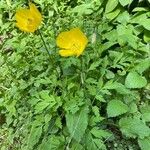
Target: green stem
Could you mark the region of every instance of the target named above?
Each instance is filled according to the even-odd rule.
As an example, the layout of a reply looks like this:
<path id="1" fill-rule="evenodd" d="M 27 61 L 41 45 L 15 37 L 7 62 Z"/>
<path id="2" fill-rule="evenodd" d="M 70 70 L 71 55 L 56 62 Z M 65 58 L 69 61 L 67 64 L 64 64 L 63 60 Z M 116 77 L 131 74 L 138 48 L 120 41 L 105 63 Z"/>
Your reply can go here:
<path id="1" fill-rule="evenodd" d="M 40 36 L 45 48 L 47 53 L 48 53 L 49 59 L 52 64 L 55 65 L 55 63 L 54 62 L 52 56 L 50 54 L 46 45 L 46 43 L 43 37 L 41 32 L 40 31 L 39 29 L 38 32 Z M 56 67 L 56 65 L 55 68 L 55 69 L 58 76 L 59 76 L 59 73 Z"/>
<path id="2" fill-rule="evenodd" d="M 81 55 L 80 59 L 81 65 L 81 84 L 83 87 L 84 83 L 84 77 L 83 64 L 83 59 Z"/>
<path id="3" fill-rule="evenodd" d="M 50 60 L 53 64 L 53 60 L 50 54 L 46 45 L 46 43 L 43 37 L 41 32 L 40 31 L 39 29 L 38 32 L 40 36 L 46 50 L 48 54 Z"/>

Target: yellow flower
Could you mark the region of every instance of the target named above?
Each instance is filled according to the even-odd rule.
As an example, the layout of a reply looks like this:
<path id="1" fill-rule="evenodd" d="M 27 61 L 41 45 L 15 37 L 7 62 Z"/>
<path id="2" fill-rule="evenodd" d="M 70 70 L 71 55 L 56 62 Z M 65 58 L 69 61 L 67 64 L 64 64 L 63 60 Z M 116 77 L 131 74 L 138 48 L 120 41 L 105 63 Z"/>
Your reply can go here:
<path id="1" fill-rule="evenodd" d="M 69 31 L 63 32 L 59 34 L 56 40 L 56 42 L 57 46 L 61 48 L 61 50 L 59 50 L 59 54 L 64 57 L 73 56 L 77 56 L 77 57 L 81 55 L 83 52 L 88 42 L 88 40 L 84 33 L 78 28 L 74 28 Z"/>
<path id="2" fill-rule="evenodd" d="M 29 4 L 29 9 L 25 9 L 23 8 L 16 11 L 16 15 L 15 15 L 17 23 L 16 24 L 17 27 L 21 30 L 27 32 L 34 32 L 36 29 L 37 31 L 37 29 L 41 23 L 42 19 L 42 17 L 40 13 L 34 4 L 30 3 Z"/>

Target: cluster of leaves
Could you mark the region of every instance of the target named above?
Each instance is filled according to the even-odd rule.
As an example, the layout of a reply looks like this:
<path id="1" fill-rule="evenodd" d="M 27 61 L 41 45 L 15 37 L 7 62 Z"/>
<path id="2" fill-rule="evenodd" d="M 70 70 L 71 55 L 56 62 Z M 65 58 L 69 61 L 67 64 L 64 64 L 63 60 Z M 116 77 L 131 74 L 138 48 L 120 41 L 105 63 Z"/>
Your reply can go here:
<path id="1" fill-rule="evenodd" d="M 32 150 L 36 149 L 41 150 L 61 150 L 65 149 L 69 150 L 101 150 L 112 149 L 116 150 L 125 149 L 136 149 L 148 150 L 150 146 L 150 74 L 150 14 L 148 5 L 137 5 L 131 9 L 132 0 L 77 0 L 73 1 L 67 0 L 35 0 L 34 2 L 40 6 L 44 19 L 41 30 L 52 57 L 50 61 L 48 56 L 38 33 L 31 34 L 23 33 L 16 29 L 14 25 L 14 14 L 17 7 L 24 4 L 24 1 L 14 2 L 9 0 L 5 1 L 0 1 L 0 16 L 1 20 L 0 25 L 0 48 L 1 46 L 0 58 L 0 146 L 2 150 L 13 149 L 20 150 Z M 89 40 L 89 44 L 82 56 L 78 58 L 74 57 L 62 58 L 58 55 L 55 40 L 58 33 L 76 26 L 83 28 Z"/>

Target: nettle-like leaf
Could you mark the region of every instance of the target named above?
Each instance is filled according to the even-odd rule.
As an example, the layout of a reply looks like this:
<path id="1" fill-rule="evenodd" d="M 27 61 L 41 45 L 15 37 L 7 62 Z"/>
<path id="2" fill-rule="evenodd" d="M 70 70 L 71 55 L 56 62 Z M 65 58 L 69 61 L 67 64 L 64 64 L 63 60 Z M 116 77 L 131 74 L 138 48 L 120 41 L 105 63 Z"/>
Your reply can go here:
<path id="1" fill-rule="evenodd" d="M 105 13 L 107 13 L 111 12 L 116 8 L 118 4 L 118 0 L 108 0 L 107 5 L 106 3 Z"/>
<path id="2" fill-rule="evenodd" d="M 83 102 L 84 99 L 78 96 L 72 96 L 68 99 L 67 99 L 64 105 L 64 108 L 67 113 L 75 114 L 76 112 L 80 110 L 80 106 L 81 108 L 84 104 L 84 100 Z"/>
<path id="3" fill-rule="evenodd" d="M 145 29 L 143 38 L 146 43 L 149 43 L 150 41 L 150 31 L 146 30 Z"/>
<path id="4" fill-rule="evenodd" d="M 136 15 L 131 19 L 131 23 L 136 23 L 142 26 L 146 29 L 150 31 L 150 25 L 149 27 L 150 21 L 150 19 L 146 16 L 148 16 L 147 13 L 141 13 L 140 15 Z"/>
<path id="5" fill-rule="evenodd" d="M 143 106 L 140 107 L 140 110 L 142 115 L 142 119 L 146 122 L 150 122 L 150 107 L 147 103 L 147 105 Z"/>
<path id="6" fill-rule="evenodd" d="M 27 149 L 32 150 L 34 145 L 38 142 L 41 136 L 42 132 L 42 125 L 37 127 L 36 126 L 32 126 L 28 139 L 27 145 Z"/>
<path id="7" fill-rule="evenodd" d="M 48 107 L 49 108 L 55 111 L 56 111 L 57 108 L 62 105 L 62 102 L 59 96 L 58 98 L 56 95 L 56 97 L 52 95 L 49 95 L 49 91 L 47 90 L 42 90 L 39 94 L 41 98 L 39 102 L 35 105 L 34 110 L 35 108 L 35 113 L 40 113 L 45 109 Z"/>
<path id="8" fill-rule="evenodd" d="M 118 8 L 113 11 L 106 14 L 106 18 L 110 20 L 112 20 L 116 18 L 119 14 L 121 10 Z"/>
<path id="9" fill-rule="evenodd" d="M 120 4 L 123 6 L 129 5 L 132 1 L 133 0 L 119 0 Z"/>
<path id="10" fill-rule="evenodd" d="M 126 11 L 122 12 L 124 13 L 120 13 L 116 20 L 122 24 L 125 24 L 129 22 L 130 18 L 130 16 L 128 12 Z"/>
<path id="11" fill-rule="evenodd" d="M 118 37 L 117 35 L 118 39 L 118 43 L 122 46 L 124 46 L 126 44 L 130 45 L 132 48 L 137 49 L 138 44 L 137 46 L 137 39 L 138 41 L 137 35 L 136 37 L 133 33 L 133 26 L 131 25 L 126 26 L 122 25 L 118 25 L 117 28 Z"/>
<path id="12" fill-rule="evenodd" d="M 49 136 L 47 138 L 43 139 L 42 143 L 39 145 L 39 149 L 37 150 L 53 150 L 64 149 L 64 145 L 65 145 L 64 141 L 64 137 L 62 136 L 58 136 L 53 135 Z"/>
<path id="13" fill-rule="evenodd" d="M 127 94 L 131 93 L 124 85 L 118 82 L 113 82 L 113 80 L 109 80 L 108 83 L 107 81 L 103 88 L 104 89 L 112 90 L 116 90 L 118 93 L 123 94 Z"/>
<path id="14" fill-rule="evenodd" d="M 76 8 L 73 8 L 72 12 L 74 13 L 78 13 L 80 15 L 86 15 L 84 14 L 88 15 L 93 13 L 95 9 L 96 10 L 99 8 L 102 3 L 102 1 L 93 1 L 95 2 L 91 1 L 90 3 L 85 3 L 75 7 Z"/>
<path id="15" fill-rule="evenodd" d="M 95 126 L 96 124 L 96 123 L 100 122 L 105 119 L 105 118 L 100 115 L 99 108 L 97 106 L 93 106 L 95 107 L 92 107 L 92 112 L 94 113 L 90 116 L 89 121 L 89 125 L 91 126 Z"/>
<path id="16" fill-rule="evenodd" d="M 83 150 L 84 148 L 84 146 L 79 143 L 75 141 L 72 141 L 71 150 Z"/>
<path id="17" fill-rule="evenodd" d="M 134 138 L 138 137 L 142 139 L 148 137 L 150 134 L 150 129 L 143 121 L 138 118 L 124 117 L 126 118 L 121 118 L 119 122 L 120 129 L 122 133 L 128 137 L 130 137 Z"/>
<path id="18" fill-rule="evenodd" d="M 130 71 L 132 72 L 129 72 L 125 80 L 125 84 L 127 88 L 141 88 L 145 86 L 146 86 L 147 82 L 146 78 L 142 76 L 135 71 Z"/>
<path id="19" fill-rule="evenodd" d="M 89 71 L 95 70 L 96 68 L 97 67 L 101 64 L 102 60 L 98 60 L 98 61 L 93 62 L 90 66 L 88 70 Z"/>
<path id="20" fill-rule="evenodd" d="M 148 137 L 147 137 L 143 139 L 138 138 L 138 143 L 141 149 L 142 150 L 148 150 L 150 147 L 150 136 Z"/>
<path id="21" fill-rule="evenodd" d="M 72 139 L 73 137 L 76 141 L 80 142 L 80 141 L 84 134 L 88 124 L 88 109 L 85 105 L 85 107 L 82 107 L 79 112 L 75 113 L 76 114 L 72 114 L 70 113 L 66 114 L 66 122 L 68 130 L 70 134 L 70 138 Z"/>
<path id="22" fill-rule="evenodd" d="M 128 112 L 128 106 L 121 101 L 119 100 L 111 100 L 109 103 L 108 101 L 107 110 L 108 117 L 115 117 L 125 113 Z"/>
<path id="23" fill-rule="evenodd" d="M 134 67 L 135 70 L 140 74 L 141 74 L 149 68 L 150 68 L 150 58 L 146 58 L 146 59 L 140 61 L 139 64 Z"/>
<path id="24" fill-rule="evenodd" d="M 104 143 L 101 139 L 96 138 L 95 139 L 89 131 L 87 134 L 86 132 L 85 139 L 85 148 L 89 150 L 98 150 L 98 149 L 102 150 L 106 150 L 106 147 Z"/>
<path id="25" fill-rule="evenodd" d="M 108 138 L 112 136 L 112 134 L 105 130 L 99 129 L 94 127 L 90 132 L 93 133 L 91 134 L 97 138 L 101 138 L 100 139 L 104 138 Z"/>

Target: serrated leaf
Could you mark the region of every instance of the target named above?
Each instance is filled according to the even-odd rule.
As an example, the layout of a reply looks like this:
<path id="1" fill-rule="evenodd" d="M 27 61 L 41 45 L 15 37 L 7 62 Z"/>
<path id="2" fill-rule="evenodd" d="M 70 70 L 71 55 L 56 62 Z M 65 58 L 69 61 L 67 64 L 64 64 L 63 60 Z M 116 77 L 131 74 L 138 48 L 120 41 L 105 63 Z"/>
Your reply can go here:
<path id="1" fill-rule="evenodd" d="M 142 114 L 142 119 L 146 122 L 150 122 L 150 106 L 148 105 L 144 106 L 143 105 L 140 109 L 140 110 Z"/>
<path id="2" fill-rule="evenodd" d="M 133 102 L 129 105 L 129 110 L 130 108 L 129 112 L 131 113 L 134 113 L 138 111 L 137 105 Z"/>
<path id="3" fill-rule="evenodd" d="M 138 143 L 141 149 L 142 150 L 148 150 L 150 147 L 150 137 L 146 137 L 148 138 L 140 139 L 139 137 L 138 142 Z"/>
<path id="4" fill-rule="evenodd" d="M 119 100 L 112 100 L 108 103 L 107 107 L 107 111 L 108 117 L 115 117 L 125 113 L 128 111 L 128 106 L 121 101 Z"/>
<path id="5" fill-rule="evenodd" d="M 117 21 L 121 23 L 121 24 L 125 24 L 129 22 L 130 18 L 130 16 L 128 12 L 126 11 L 125 10 L 122 14 L 121 12 L 117 18 Z"/>
<path id="6" fill-rule="evenodd" d="M 107 5 L 106 3 L 105 13 L 108 13 L 112 11 L 116 8 L 118 4 L 118 0 L 108 0 Z"/>
<path id="7" fill-rule="evenodd" d="M 120 119 L 119 124 L 121 132 L 128 137 L 137 138 L 135 137 L 143 138 L 148 137 L 150 134 L 150 128 L 147 126 L 146 125 L 143 121 L 138 118 L 131 118 L 128 117 Z"/>
<path id="8" fill-rule="evenodd" d="M 102 150 L 106 150 L 106 147 L 103 141 L 99 139 L 93 138 L 90 132 L 86 134 L 85 137 L 85 145 L 86 149 L 91 150 L 100 150 L 98 149 Z"/>
<path id="9" fill-rule="evenodd" d="M 90 132 L 97 138 L 101 138 L 99 139 L 103 138 L 107 138 L 111 136 L 112 136 L 112 134 L 104 130 L 96 128 L 93 128 Z"/>
<path id="10" fill-rule="evenodd" d="M 84 134 L 88 124 L 88 109 L 87 107 L 83 107 L 78 113 L 72 114 L 70 113 L 66 114 L 66 121 L 67 127 L 69 131 L 70 135 L 70 138 L 74 138 L 76 141 L 80 142 L 80 141 Z"/>
<path id="11" fill-rule="evenodd" d="M 109 80 L 108 83 L 107 81 L 103 88 L 105 89 L 109 89 L 109 90 L 113 89 L 117 91 L 118 93 L 123 94 L 129 94 L 130 92 L 124 85 L 118 82 L 113 82 L 113 80 Z"/>
<path id="12" fill-rule="evenodd" d="M 88 71 L 95 70 L 97 66 L 98 67 L 100 65 L 102 60 L 98 60 L 100 61 L 96 61 L 91 64 L 88 70 Z"/>
<path id="13" fill-rule="evenodd" d="M 150 22 L 150 18 L 147 18 L 147 17 L 146 13 L 142 13 L 141 15 L 138 15 L 134 17 L 131 19 L 131 23 L 136 23 L 142 26 L 146 29 L 150 31 L 150 25 L 149 27 Z"/>
<path id="14" fill-rule="evenodd" d="M 116 18 L 119 14 L 120 13 L 120 9 L 117 9 L 112 12 L 107 13 L 106 16 L 107 19 L 112 20 Z"/>
<path id="15" fill-rule="evenodd" d="M 49 136 L 47 138 L 43 139 L 42 143 L 40 145 L 38 150 L 57 150 L 64 149 L 64 137 L 62 136 L 58 136 L 53 135 Z"/>
<path id="16" fill-rule="evenodd" d="M 142 115 L 142 119 L 146 122 L 150 122 L 150 112 L 146 112 L 148 113 L 143 113 Z"/>
<path id="17" fill-rule="evenodd" d="M 129 5 L 132 1 L 133 0 L 119 0 L 120 4 L 123 6 Z"/>
<path id="18" fill-rule="evenodd" d="M 35 110 L 35 114 L 38 113 L 42 112 L 45 108 L 49 106 L 49 103 L 45 101 L 43 101 L 38 103 L 37 103 L 34 108 Z"/>
<path id="19" fill-rule="evenodd" d="M 91 7 L 91 3 L 89 4 L 82 4 L 78 6 L 75 7 L 72 12 L 76 13 L 74 12 L 76 12 L 80 14 L 80 15 L 87 14 L 91 14 L 93 11 Z"/>
<path id="20" fill-rule="evenodd" d="M 122 46 L 126 45 L 124 44 L 129 44 L 132 48 L 137 49 L 137 45 L 138 47 L 137 42 L 137 38 L 134 34 L 133 36 L 133 28 L 132 30 L 133 26 L 131 25 L 126 26 L 122 25 L 118 25 L 117 27 L 118 39 L 118 43 Z"/>
<path id="21" fill-rule="evenodd" d="M 143 37 L 145 42 L 149 43 L 150 41 L 150 31 L 146 31 L 148 30 L 144 31 L 144 37 Z"/>
<path id="22" fill-rule="evenodd" d="M 33 126 L 31 130 L 30 134 L 28 138 L 28 142 L 27 147 L 29 150 L 32 149 L 33 149 L 33 147 L 39 140 L 42 133 L 42 126 L 37 127 Z"/>
<path id="23" fill-rule="evenodd" d="M 150 19 L 146 19 L 142 21 L 141 24 L 144 28 L 150 31 L 150 25 L 149 27 L 150 21 Z"/>
<path id="24" fill-rule="evenodd" d="M 138 72 L 133 71 L 131 72 L 129 72 L 125 80 L 125 86 L 128 88 L 141 88 L 145 86 L 146 86 L 147 82 L 146 78 L 137 73 Z"/>
<path id="25" fill-rule="evenodd" d="M 84 148 L 81 144 L 75 141 L 74 142 L 73 140 L 72 145 L 70 149 L 71 150 L 83 150 Z"/>
<path id="26" fill-rule="evenodd" d="M 130 21 L 131 23 L 135 23 L 140 24 L 143 20 L 147 19 L 147 17 L 146 13 L 141 13 L 143 14 L 133 16 L 133 17 Z"/>
<path id="27" fill-rule="evenodd" d="M 134 67 L 135 70 L 140 74 L 141 74 L 146 70 L 149 68 L 150 68 L 150 58 L 146 58 L 148 59 L 145 59 L 139 62 L 139 64 Z"/>

